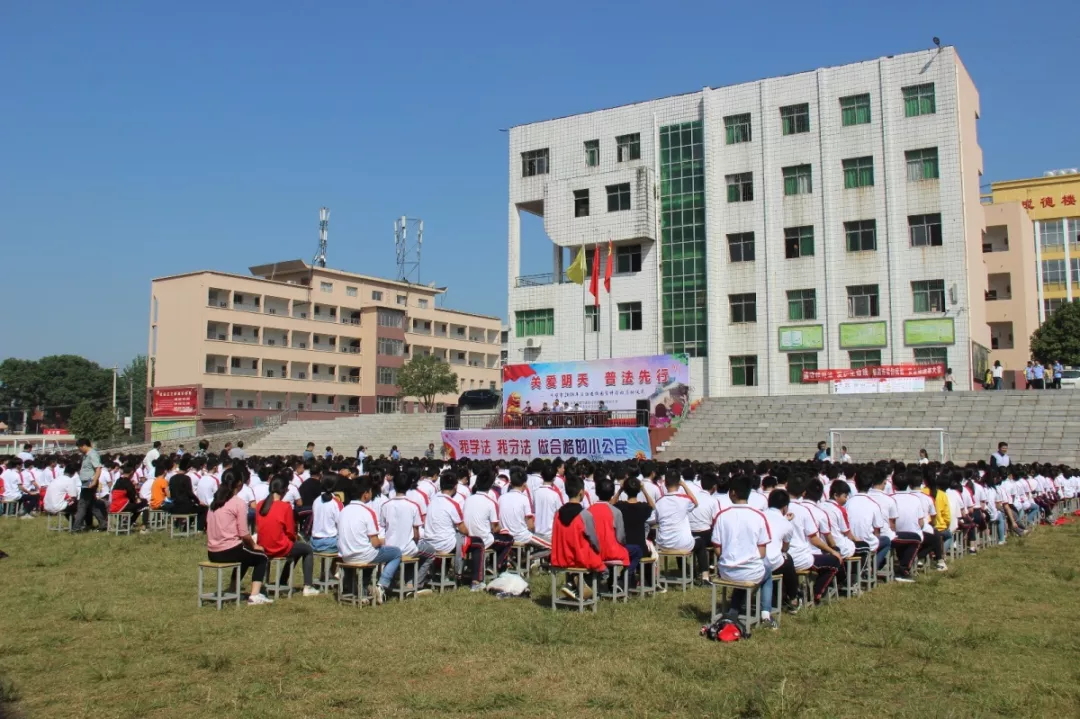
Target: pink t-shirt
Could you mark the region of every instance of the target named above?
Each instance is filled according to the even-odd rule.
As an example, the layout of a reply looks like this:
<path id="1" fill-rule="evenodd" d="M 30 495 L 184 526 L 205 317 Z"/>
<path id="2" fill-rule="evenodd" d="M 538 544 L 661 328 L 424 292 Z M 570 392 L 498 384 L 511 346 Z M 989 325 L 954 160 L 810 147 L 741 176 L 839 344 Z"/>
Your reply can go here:
<path id="1" fill-rule="evenodd" d="M 242 537 L 249 534 L 247 523 L 248 507 L 238 495 L 228 500 L 220 509 L 208 512 L 207 517 L 207 547 L 209 552 L 217 552 L 229 550 L 242 543 Z"/>

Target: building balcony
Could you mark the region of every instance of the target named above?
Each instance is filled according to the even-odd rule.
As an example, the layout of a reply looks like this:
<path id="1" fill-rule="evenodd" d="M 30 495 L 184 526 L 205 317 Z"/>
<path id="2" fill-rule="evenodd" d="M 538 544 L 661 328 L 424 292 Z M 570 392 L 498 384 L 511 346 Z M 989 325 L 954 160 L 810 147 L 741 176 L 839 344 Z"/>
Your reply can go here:
<path id="1" fill-rule="evenodd" d="M 359 376 L 342 375 L 339 377 L 339 381 L 345 383 L 352 383 L 357 384 L 361 381 Z"/>
<path id="2" fill-rule="evenodd" d="M 312 381 L 319 382 L 335 382 L 335 376 L 327 374 L 316 374 L 311 377 Z"/>
<path id="3" fill-rule="evenodd" d="M 358 346 L 342 345 L 338 348 L 340 352 L 350 354 L 359 354 L 362 349 Z"/>
<path id="4" fill-rule="evenodd" d="M 239 343 L 252 344 L 260 344 L 260 340 L 256 337 L 245 336 L 237 335 L 233 335 L 231 341 Z"/>
<path id="5" fill-rule="evenodd" d="M 261 309 L 259 305 L 255 304 L 234 302 L 232 308 L 237 311 L 257 313 L 261 313 Z"/>
<path id="6" fill-rule="evenodd" d="M 340 323 L 349 325 L 358 326 L 361 324 L 360 318 L 348 317 L 340 317 Z"/>
<path id="7" fill-rule="evenodd" d="M 311 345 L 311 349 L 315 351 L 326 352 L 332 352 L 336 351 L 336 345 L 331 344 L 319 343 L 315 343 Z"/>
<path id="8" fill-rule="evenodd" d="M 258 376 L 258 370 L 251 368 L 235 367 L 231 367 L 229 374 L 239 376 Z"/>

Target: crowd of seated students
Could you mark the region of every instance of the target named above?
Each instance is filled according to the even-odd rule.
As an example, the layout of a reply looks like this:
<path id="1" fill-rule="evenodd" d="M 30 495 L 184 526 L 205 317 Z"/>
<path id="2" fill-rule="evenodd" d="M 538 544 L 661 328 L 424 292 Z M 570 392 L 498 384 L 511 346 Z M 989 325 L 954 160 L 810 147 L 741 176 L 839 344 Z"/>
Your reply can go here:
<path id="1" fill-rule="evenodd" d="M 659 550 L 693 554 L 698 584 L 718 579 L 762 584 L 764 621 L 771 625 L 774 611 L 799 611 L 797 572 L 815 569 L 814 601 L 820 601 L 832 581 L 846 582 L 843 561 L 858 554 L 880 570 L 894 552 L 897 582 L 914 582 L 918 565 L 944 571 L 951 544 L 961 532 L 968 538 L 968 552 L 976 553 L 976 533 L 993 526 L 999 544 L 1051 518 L 1059 502 L 1080 497 L 1080 472 L 1065 466 L 879 462 L 875 463 L 635 461 L 614 463 L 562 458 L 510 461 L 366 458 L 363 475 L 355 458 L 246 457 L 200 453 L 145 457 L 104 455 L 95 497 L 107 513 L 128 512 L 145 525 L 148 510 L 194 515 L 207 534 L 209 560 L 241 562 L 243 573 L 252 570 L 251 604 L 270 603 L 263 590 L 269 559 L 283 558 L 288 569 L 301 564 L 305 596 L 319 594 L 312 581 L 313 553 L 336 553 L 342 562 L 381 566 L 372 600 L 378 604 L 396 580 L 401 557 L 416 557 L 419 567 L 402 591 L 425 593 L 436 561 L 452 557 L 453 569 L 475 592 L 485 589 L 484 554 L 493 549 L 498 573 L 508 568 L 513 544 L 529 546 L 554 567 L 579 566 L 595 572 L 600 582 L 610 581 L 608 562 L 624 564 L 632 587 L 641 581 L 639 562 Z M 10 457 L 3 460 L 0 494 L 32 517 L 41 504 L 46 513 L 74 515 L 81 491 L 78 459 Z M 571 598 L 590 591 L 588 586 L 567 584 L 558 590 Z M 783 575 L 783 597 L 773 595 L 772 575 Z"/>

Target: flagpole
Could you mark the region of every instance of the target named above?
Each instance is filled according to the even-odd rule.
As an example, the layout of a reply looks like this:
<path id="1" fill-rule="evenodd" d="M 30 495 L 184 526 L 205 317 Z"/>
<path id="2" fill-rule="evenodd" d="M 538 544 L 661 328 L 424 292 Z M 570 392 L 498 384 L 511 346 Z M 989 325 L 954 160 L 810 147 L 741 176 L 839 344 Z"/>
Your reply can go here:
<path id="1" fill-rule="evenodd" d="M 586 290 L 584 274 L 583 274 L 581 283 L 583 295 L 582 299 L 583 303 L 582 316 L 583 336 L 582 334 L 583 345 L 582 362 L 587 360 L 586 344 L 587 336 L 587 318 L 584 312 L 584 302 L 586 298 Z M 584 251 L 585 241 L 584 234 L 581 237 L 581 244 L 579 252 L 583 253 Z"/>
<path id="2" fill-rule="evenodd" d="M 610 283 L 609 285 L 608 292 L 609 296 L 609 359 L 613 358 L 613 335 L 612 310 L 613 300 L 611 296 Z M 613 263 L 611 256 L 614 250 L 611 241 L 610 235 L 609 233 L 608 252 L 608 263 Z"/>

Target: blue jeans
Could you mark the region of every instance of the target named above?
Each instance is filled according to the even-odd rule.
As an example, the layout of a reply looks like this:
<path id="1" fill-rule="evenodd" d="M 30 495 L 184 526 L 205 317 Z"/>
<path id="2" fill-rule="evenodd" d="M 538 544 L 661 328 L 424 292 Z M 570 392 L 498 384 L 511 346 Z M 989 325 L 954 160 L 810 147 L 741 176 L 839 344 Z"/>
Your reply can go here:
<path id="1" fill-rule="evenodd" d="M 378 552 L 372 563 L 385 565 L 379 580 L 379 585 L 385 589 L 391 585 L 400 564 L 401 553 L 400 548 L 384 545 L 378 549 Z"/>
<path id="2" fill-rule="evenodd" d="M 879 536 L 879 547 L 876 553 L 876 569 L 879 571 L 885 566 L 891 549 L 891 538 L 886 536 Z"/>
<path id="3" fill-rule="evenodd" d="M 327 537 L 323 538 L 312 538 L 311 545 L 314 551 L 322 553 L 337 553 L 338 550 L 336 537 Z"/>
<path id="4" fill-rule="evenodd" d="M 999 543 L 1004 543 L 1007 533 L 1007 518 L 1003 510 L 999 512 L 997 521 L 999 530 L 998 535 L 998 539 Z"/>
<path id="5" fill-rule="evenodd" d="M 761 610 L 771 612 L 774 605 L 774 599 L 773 595 L 774 583 L 771 571 L 766 570 L 764 578 L 757 588 L 761 598 Z M 728 616 L 732 618 L 736 618 L 744 612 L 743 605 L 745 601 L 745 591 L 737 590 L 732 593 L 731 601 L 728 612 Z"/>

